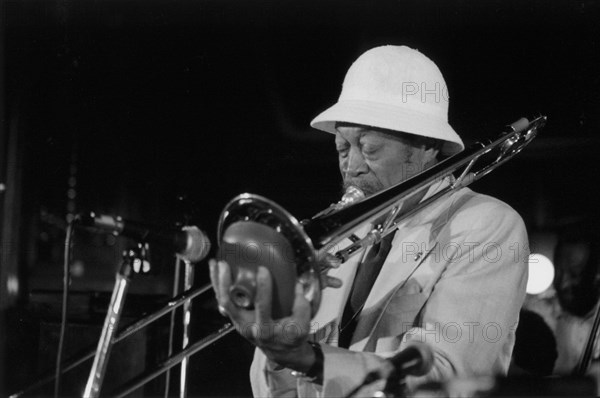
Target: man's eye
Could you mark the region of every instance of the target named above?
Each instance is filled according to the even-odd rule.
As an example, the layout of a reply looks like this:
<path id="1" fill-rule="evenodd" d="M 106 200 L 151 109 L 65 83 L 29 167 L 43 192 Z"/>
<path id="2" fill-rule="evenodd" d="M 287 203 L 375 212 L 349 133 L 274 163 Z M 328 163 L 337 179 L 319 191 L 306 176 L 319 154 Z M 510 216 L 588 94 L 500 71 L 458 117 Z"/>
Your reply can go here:
<path id="1" fill-rule="evenodd" d="M 378 150 L 379 149 L 378 147 L 370 146 L 363 146 L 362 150 L 365 155 L 371 155 L 375 154 Z"/>
<path id="2" fill-rule="evenodd" d="M 339 156 L 343 157 L 347 156 L 348 152 L 348 148 L 337 148 L 337 153 L 338 151 Z"/>

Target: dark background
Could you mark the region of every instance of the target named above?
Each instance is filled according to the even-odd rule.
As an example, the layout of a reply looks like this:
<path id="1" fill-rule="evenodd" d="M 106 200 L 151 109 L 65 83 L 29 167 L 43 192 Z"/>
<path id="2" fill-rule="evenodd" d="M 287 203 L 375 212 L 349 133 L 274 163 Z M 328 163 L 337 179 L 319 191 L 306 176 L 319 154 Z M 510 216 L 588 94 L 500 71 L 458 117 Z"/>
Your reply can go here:
<path id="1" fill-rule="evenodd" d="M 532 236 L 595 214 L 598 130 L 600 126 L 600 1 L 590 1 L 269 1 L 2 1 L 2 173 L 7 185 L 3 199 L 3 284 L 13 277 L 13 290 L 1 287 L 8 321 L 3 331 L 5 390 L 10 392 L 27 385 L 52 368 L 52 355 L 44 363 L 42 351 L 55 349 L 65 217 L 89 210 L 160 224 L 186 221 L 201 226 L 214 242 L 218 217 L 227 200 L 245 191 L 270 197 L 301 219 L 313 214 L 339 198 L 339 180 L 332 136 L 310 129 L 309 121 L 337 99 L 346 69 L 361 52 L 382 44 L 406 44 L 430 56 L 444 73 L 451 97 L 450 122 L 467 143 L 499 133 L 504 126 L 523 116 L 548 115 L 548 125 L 521 155 L 472 188 L 499 197 L 520 211 Z M 121 250 L 132 242 L 82 231 L 76 235 L 74 259 L 78 270 L 72 281 L 73 301 L 71 320 L 75 326 L 101 324 L 103 296 L 110 293 Z M 233 335 L 192 360 L 191 395 L 248 394 L 247 371 L 252 349 Z M 130 305 L 132 316 L 154 306 L 169 295 L 172 284 L 172 257 L 156 248 L 151 275 L 137 278 L 131 287 L 137 305 Z M 196 305 L 195 330 L 198 334 L 221 321 L 209 303 Z M 196 266 L 198 285 L 208 281 L 206 263 Z M 11 355 L 25 347 L 20 366 L 13 366 Z"/>

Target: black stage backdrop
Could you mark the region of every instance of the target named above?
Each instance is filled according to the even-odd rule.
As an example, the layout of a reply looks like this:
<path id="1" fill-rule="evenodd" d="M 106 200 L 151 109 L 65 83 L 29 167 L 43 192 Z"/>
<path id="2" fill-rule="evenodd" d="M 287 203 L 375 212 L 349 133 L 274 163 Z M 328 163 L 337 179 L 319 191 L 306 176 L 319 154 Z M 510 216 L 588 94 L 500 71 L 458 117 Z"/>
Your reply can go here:
<path id="1" fill-rule="evenodd" d="M 446 77 L 451 99 L 450 122 L 468 143 L 499 132 L 504 126 L 523 116 L 548 115 L 548 124 L 534 143 L 515 159 L 472 188 L 502 198 L 521 213 L 530 231 L 544 231 L 595 213 L 600 113 L 600 1 L 301 1 L 26 1 L 2 2 L 3 34 L 3 172 L 18 171 L 13 180 L 18 194 L 7 211 L 14 212 L 18 250 L 2 267 L 3 281 L 12 280 L 11 289 L 2 288 L 8 320 L 4 333 L 2 389 L 9 392 L 28 385 L 52 368 L 55 350 L 65 216 L 89 210 L 162 224 L 186 221 L 204 228 L 214 242 L 219 214 L 229 199 L 242 192 L 258 193 L 274 200 L 302 219 L 316 212 L 339 198 L 340 187 L 332 136 L 310 129 L 309 120 L 337 99 L 345 71 L 357 56 L 372 46 L 402 43 L 421 50 L 436 62 Z M 70 324 L 97 332 L 122 249 L 132 242 L 80 231 L 75 238 Z M 252 349 L 237 336 L 231 336 L 192 358 L 190 395 L 249 395 L 247 371 Z M 168 297 L 173 281 L 172 258 L 157 247 L 151 275 L 137 278 L 132 285 L 131 319 Z M 195 304 L 194 334 L 200 336 L 221 322 L 210 301 Z M 166 349 L 150 349 L 149 342 L 164 341 L 164 325 L 148 332 L 138 363 L 151 365 Z M 209 280 L 205 261 L 196 266 L 198 286 Z M 67 385 L 64 393 L 76 393 L 80 380 Z M 15 352 L 22 352 L 20 365 L 13 364 Z M 157 382 L 145 391 L 152 395 L 162 382 Z M 83 348 L 81 341 L 67 351 L 71 353 Z"/>

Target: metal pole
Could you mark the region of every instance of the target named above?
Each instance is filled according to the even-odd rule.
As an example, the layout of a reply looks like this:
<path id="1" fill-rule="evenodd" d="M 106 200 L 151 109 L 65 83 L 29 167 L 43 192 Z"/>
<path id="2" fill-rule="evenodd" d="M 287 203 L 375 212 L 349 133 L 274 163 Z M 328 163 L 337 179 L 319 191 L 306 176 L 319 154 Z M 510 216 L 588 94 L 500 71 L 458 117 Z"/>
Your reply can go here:
<path id="1" fill-rule="evenodd" d="M 174 271 L 173 292 L 174 297 L 179 294 L 180 276 L 180 259 L 176 255 Z M 167 355 L 168 357 L 172 355 L 173 349 L 174 323 L 175 325 L 175 311 L 171 311 L 169 330 L 168 350 Z M 170 382 L 170 370 L 165 373 L 165 386 L 164 397 L 167 398 L 169 397 Z"/>
<path id="2" fill-rule="evenodd" d="M 133 269 L 132 262 L 137 257 L 135 251 L 130 250 L 123 253 L 123 261 L 120 269 L 116 276 L 116 280 L 111 299 L 92 366 L 90 372 L 83 394 L 83 398 L 94 398 L 99 396 L 113 342 L 113 338 L 119 323 L 123 310 L 125 298 L 130 281 L 130 277 Z"/>
<path id="3" fill-rule="evenodd" d="M 191 315 L 192 301 L 188 300 L 183 305 L 183 337 L 182 348 L 185 349 L 189 344 L 189 334 Z M 189 361 L 189 357 L 187 356 L 183 358 L 181 363 L 180 380 L 180 398 L 187 398 L 187 376 Z M 184 290 L 188 290 L 193 286 L 194 280 L 194 269 L 192 265 L 188 260 L 184 260 L 185 267 L 184 282 Z"/>

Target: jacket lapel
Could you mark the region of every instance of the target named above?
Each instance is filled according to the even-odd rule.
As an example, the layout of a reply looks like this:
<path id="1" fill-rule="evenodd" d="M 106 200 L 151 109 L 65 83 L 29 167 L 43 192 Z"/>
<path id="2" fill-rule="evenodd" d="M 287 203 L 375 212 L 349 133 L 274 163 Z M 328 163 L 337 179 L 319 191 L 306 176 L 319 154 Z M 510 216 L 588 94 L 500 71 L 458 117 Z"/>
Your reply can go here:
<path id="1" fill-rule="evenodd" d="M 353 343 L 350 348 L 357 351 L 363 351 L 369 337 L 377 327 L 378 323 L 390 300 L 404 285 L 410 277 L 414 277 L 427 257 L 427 252 L 432 250 L 429 240 L 429 227 L 422 227 L 407 231 L 401 228 L 397 231 L 392 244 L 392 248 L 386 259 L 361 312 L 355 333 L 353 337 Z M 414 289 L 415 284 L 411 285 Z"/>
<path id="2" fill-rule="evenodd" d="M 400 223 L 392 243 L 392 247 L 372 288 L 360 316 L 350 349 L 357 351 L 374 350 L 374 334 L 383 314 L 392 298 L 404 288 L 410 290 L 405 294 L 418 293 L 413 291 L 431 285 L 431 280 L 439 277 L 441 272 L 436 265 L 438 261 L 428 261 L 430 256 L 437 248 L 436 231 L 431 230 L 440 228 L 440 221 L 445 220 L 448 206 L 440 202 L 429 206 L 411 219 Z M 444 179 L 430 187 L 423 200 L 427 198 L 449 185 L 452 179 Z"/>
<path id="3" fill-rule="evenodd" d="M 342 287 L 335 289 L 331 288 L 327 288 L 322 291 L 321 302 L 319 309 L 316 314 L 311 323 L 311 330 L 317 333 L 316 338 L 321 341 L 325 339 L 331 340 L 331 333 L 332 329 L 336 331 L 335 340 L 337 340 L 337 332 L 339 321 L 343 312 L 345 304 L 349 296 L 357 269 L 364 256 L 367 251 L 363 251 L 363 253 L 352 257 L 339 267 L 330 271 L 328 275 L 338 278 L 342 281 Z M 366 225 L 358 229 L 355 234 L 361 238 L 365 236 L 372 226 Z M 351 241 L 347 238 L 332 251 L 332 253 L 350 245 Z M 327 331 L 327 336 L 321 336 L 319 332 L 321 329 Z M 329 325 L 334 327 L 325 327 Z"/>

